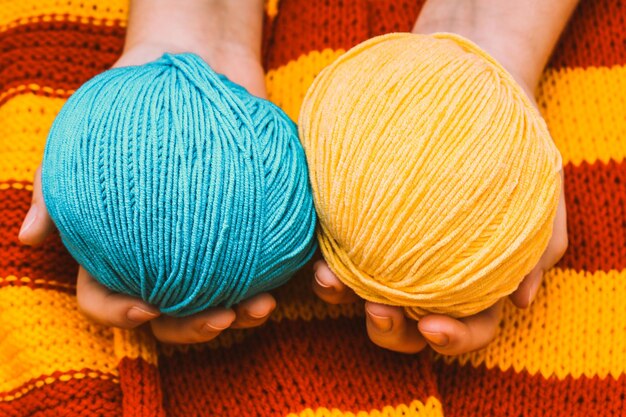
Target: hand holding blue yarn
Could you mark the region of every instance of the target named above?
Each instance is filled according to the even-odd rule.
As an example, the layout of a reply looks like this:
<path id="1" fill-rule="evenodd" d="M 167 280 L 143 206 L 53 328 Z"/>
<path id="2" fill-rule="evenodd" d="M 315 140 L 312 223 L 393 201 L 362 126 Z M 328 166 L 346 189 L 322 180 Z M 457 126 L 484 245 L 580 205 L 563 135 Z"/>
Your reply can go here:
<path id="1" fill-rule="evenodd" d="M 228 307 L 254 295 L 282 285 L 311 258 L 315 250 L 315 215 L 304 154 L 293 122 L 275 105 L 250 94 L 242 87 L 217 74 L 198 56 L 192 54 L 165 55 L 159 60 L 140 66 L 116 68 L 100 74 L 76 91 L 61 110 L 50 131 L 42 165 L 42 184 L 45 203 L 65 245 L 75 259 L 95 278 L 111 290 L 139 297 L 169 315 L 186 316 L 218 305 Z"/>

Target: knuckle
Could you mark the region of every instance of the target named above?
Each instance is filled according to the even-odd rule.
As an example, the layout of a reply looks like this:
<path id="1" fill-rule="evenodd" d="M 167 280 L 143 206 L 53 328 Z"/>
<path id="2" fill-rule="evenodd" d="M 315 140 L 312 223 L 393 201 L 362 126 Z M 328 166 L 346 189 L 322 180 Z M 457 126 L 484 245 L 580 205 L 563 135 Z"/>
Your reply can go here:
<path id="1" fill-rule="evenodd" d="M 94 309 L 92 305 L 88 303 L 82 303 L 78 302 L 78 311 L 85 317 L 92 322 L 96 323 L 103 326 L 112 327 L 123 327 L 119 325 L 119 324 L 107 317 L 105 317 L 96 309 Z"/>
<path id="2" fill-rule="evenodd" d="M 125 315 L 125 312 L 121 312 L 117 311 L 113 312 L 98 308 L 98 303 L 93 302 L 92 298 L 86 295 L 80 295 L 83 291 L 77 291 L 77 309 L 80 313 L 91 321 L 104 326 L 125 329 L 131 329 L 138 326 L 140 324 L 129 321 Z"/>

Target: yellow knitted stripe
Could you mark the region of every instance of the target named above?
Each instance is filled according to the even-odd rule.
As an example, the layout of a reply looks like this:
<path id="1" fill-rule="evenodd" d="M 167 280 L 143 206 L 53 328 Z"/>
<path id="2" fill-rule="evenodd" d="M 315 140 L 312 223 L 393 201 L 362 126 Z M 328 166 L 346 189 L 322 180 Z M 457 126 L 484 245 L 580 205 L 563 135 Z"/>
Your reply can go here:
<path id="1" fill-rule="evenodd" d="M 328 305 L 313 295 L 310 290 L 310 277 L 303 276 L 294 280 L 278 290 L 277 297 L 279 301 L 277 308 L 271 317 L 271 321 L 278 322 L 285 320 L 302 320 L 307 321 L 314 320 L 335 319 L 341 317 L 363 317 L 363 306 L 359 304 L 335 305 Z M 124 357 L 133 358 L 141 357 L 150 364 L 157 364 L 157 354 L 154 338 L 142 331 L 138 330 L 129 331 L 118 329 L 111 329 L 111 335 L 107 331 L 106 343 L 113 351 L 115 358 L 120 359 Z M 235 330 L 224 333 L 212 341 L 204 344 L 192 345 L 160 345 L 161 353 L 168 355 L 181 351 L 226 348 L 244 341 L 251 332 L 247 330 Z M 71 327 L 83 327 L 87 324 L 76 310 L 75 298 L 66 294 L 60 294 L 56 291 L 39 289 L 33 290 L 26 287 L 18 287 L 23 291 L 19 293 L 21 297 L 28 297 L 31 302 L 39 303 L 38 297 L 43 297 L 48 300 L 64 300 L 63 313 L 73 316 L 74 322 L 64 321 Z M 18 277 L 12 276 L 0 277 L 0 284 L 19 282 L 27 285 L 44 286 L 74 290 L 76 286 L 65 283 L 28 277 Z M 8 297 L 7 291 L 13 293 L 18 288 L 12 287 L 0 288 L 0 306 L 2 306 L 2 297 Z M 0 330 L 7 319 L 0 312 Z M 0 364 L 0 378 L 6 376 Z M 89 328 L 99 330 L 100 326 L 93 325 Z M 54 316 L 53 312 L 48 310 L 50 318 Z M 0 345 L 0 356 L 3 352 Z M 0 392 L 7 391 L 0 388 Z"/>
<path id="2" fill-rule="evenodd" d="M 0 32 L 22 24 L 56 20 L 69 21 L 77 21 L 99 25 L 113 25 L 118 21 L 122 24 L 126 23 L 129 0 L 112 0 L 104 2 L 95 0 L 0 0 Z"/>
<path id="3" fill-rule="evenodd" d="M 97 25 L 109 25 L 118 24 L 125 27 L 129 6 L 129 0 L 110 0 L 105 2 L 94 0 L 70 0 L 66 1 L 54 0 L 0 0 L 0 32 L 22 24 L 56 20 L 89 23 Z M 266 0 L 264 7 L 268 18 L 274 18 L 277 14 L 280 0 Z"/>
<path id="4" fill-rule="evenodd" d="M 308 321 L 315 320 L 334 319 L 342 317 L 363 317 L 363 306 L 359 304 L 331 305 L 324 303 L 310 292 L 310 276 L 302 276 L 279 289 L 276 295 L 279 301 L 278 306 L 269 320 L 276 322 L 284 320 L 301 320 Z M 149 363 L 157 364 L 157 353 L 154 338 L 139 330 L 129 331 L 118 329 L 112 329 L 114 355 L 119 359 L 124 357 L 133 358 L 141 357 Z M 192 345 L 159 345 L 161 353 L 170 356 L 177 352 L 186 352 L 190 350 L 199 350 L 228 348 L 235 344 L 242 343 L 252 331 L 247 330 L 233 330 L 225 333 L 208 343 Z M 73 290 L 75 286 L 70 284 L 28 277 L 6 276 L 8 277 L 0 277 L 0 284 L 19 282 L 26 285 L 43 286 Z M 0 289 L 0 298 L 7 289 Z M 0 327 L 3 319 L 0 314 Z M 0 378 L 3 375 L 0 367 Z M 66 297 L 73 301 L 73 297 Z"/>
<path id="5" fill-rule="evenodd" d="M 18 389 L 13 391 L 9 394 L 4 395 L 0 394 L 0 402 L 8 402 L 17 399 L 34 390 L 54 383 L 58 381 L 62 382 L 66 382 L 73 379 L 81 380 L 87 378 L 95 379 L 110 380 L 114 383 L 119 383 L 119 380 L 115 377 L 111 375 L 91 371 L 89 372 L 73 372 L 56 376 L 43 376 L 30 383 L 25 384 Z"/>
<path id="6" fill-rule="evenodd" d="M 350 412 L 345 412 L 335 409 L 319 408 L 315 410 L 308 408 L 298 413 L 291 413 L 287 417 L 436 417 L 444 415 L 441 403 L 437 398 L 430 396 L 425 403 L 417 400 L 413 401 L 408 405 L 403 404 L 396 406 L 385 406 L 382 410 L 360 411 L 356 413 Z"/>
<path id="7" fill-rule="evenodd" d="M 76 90 L 70 90 L 59 88 L 55 88 L 39 85 L 34 83 L 30 83 L 9 88 L 0 93 L 0 103 L 2 103 L 9 98 L 17 95 L 31 93 L 36 93 L 50 97 L 62 98 L 67 99 Z"/>
<path id="8" fill-rule="evenodd" d="M 614 67 L 567 68 L 545 71 L 539 90 L 538 103 L 555 142 L 562 154 L 564 164 L 570 162 L 578 166 L 583 160 L 592 163 L 598 160 L 606 163 L 611 159 L 622 161 L 626 155 L 626 124 L 624 120 L 626 109 L 621 95 L 615 92 L 626 91 L 626 66 L 615 66 Z"/>
<path id="9" fill-rule="evenodd" d="M 583 376 L 603 378 L 610 375 L 616 378 L 626 372 L 626 310 L 623 305 L 626 298 L 626 270 L 605 272 L 578 272 L 571 270 L 553 269 L 547 275 L 537 297 L 529 309 L 520 310 L 507 303 L 504 310 L 504 316 L 499 335 L 488 347 L 477 352 L 455 358 L 445 358 L 451 362 L 457 360 L 462 364 L 470 363 L 476 367 L 484 364 L 489 368 L 497 367 L 505 371 L 512 367 L 516 372 L 527 371 L 532 375 L 538 372 L 546 378 L 554 374 L 561 379 L 569 376 L 576 378 Z"/>
<path id="10" fill-rule="evenodd" d="M 282 108 L 294 122 L 298 119 L 301 104 L 308 88 L 312 83 L 315 76 L 324 68 L 346 51 L 340 50 L 325 49 L 322 51 L 315 51 L 302 55 L 298 59 L 271 71 L 266 74 L 266 84 L 268 91 L 268 96 L 270 100 Z"/>
<path id="11" fill-rule="evenodd" d="M 3 287 L 0 291 L 0 333 L 4 337 L 0 347 L 0 357 L 5 358 L 0 364 L 0 392 L 11 391 L 38 377 L 59 372 L 76 371 L 87 368 L 101 373 L 117 375 L 116 367 L 117 363 L 113 348 L 113 334 L 111 329 L 95 325 L 86 320 L 77 310 L 75 297 L 54 290 L 32 289 L 25 287 Z"/>
<path id="12" fill-rule="evenodd" d="M 9 182 L 1 182 L 0 185 L 0 190 L 14 189 L 32 191 L 33 187 L 32 183 L 28 184 L 29 183 L 25 184 L 20 182 L 15 182 L 11 181 Z"/>
<path id="13" fill-rule="evenodd" d="M 0 364 L 0 393 L 14 390 L 35 379 L 58 372 L 63 373 L 88 369 L 97 373 L 117 376 L 117 363 L 125 356 L 133 358 L 140 357 L 152 364 L 156 364 L 156 352 L 150 339 L 140 334 L 131 335 L 135 332 L 116 330 L 91 323 L 78 312 L 75 297 L 68 294 L 50 289 L 35 289 L 9 286 L 0 288 L 0 334 L 2 338 L 0 345 L 0 357 L 5 358 Z"/>
<path id="14" fill-rule="evenodd" d="M 0 277 L 0 285 L 5 284 L 10 284 L 18 283 L 27 285 L 40 286 L 46 286 L 61 289 L 71 290 L 75 290 L 75 285 L 67 283 L 57 281 L 53 280 L 35 279 L 28 277 L 18 277 L 11 275 L 4 277 Z M 32 191 L 32 185 L 31 188 Z"/>
<path id="15" fill-rule="evenodd" d="M 58 112 L 64 103 L 66 99 L 38 96 L 32 93 L 28 93 L 12 97 L 0 107 L 0 155 L 0 183 L 11 181 L 32 181 L 35 171 L 41 160 L 49 128 Z"/>

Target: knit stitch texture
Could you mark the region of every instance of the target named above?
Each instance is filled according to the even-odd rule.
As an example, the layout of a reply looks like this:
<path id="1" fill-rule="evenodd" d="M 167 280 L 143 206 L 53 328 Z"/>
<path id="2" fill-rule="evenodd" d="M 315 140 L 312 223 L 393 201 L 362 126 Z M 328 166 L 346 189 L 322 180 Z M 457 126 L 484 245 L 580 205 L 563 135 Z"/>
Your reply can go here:
<path id="1" fill-rule="evenodd" d="M 56 235 L 39 248 L 22 247 L 16 237 L 29 205 L 35 170 L 41 160 L 50 125 L 69 95 L 92 77 L 110 68 L 122 51 L 128 5 L 125 0 L 100 1 L 90 0 L 4 0 L 0 1 L 0 327 L 0 416 L 9 416 L 261 416 L 431 416 L 558 417 L 623 416 L 626 409 L 626 167 L 626 99 L 626 3 L 622 0 L 582 1 L 562 37 L 537 90 L 538 105 L 563 159 L 564 186 L 568 218 L 569 247 L 563 259 L 547 273 L 531 309 L 520 310 L 507 303 L 496 339 L 483 350 L 456 358 L 435 358 L 428 352 L 412 356 L 383 351 L 367 340 L 360 305 L 329 306 L 316 299 L 310 291 L 311 269 L 306 267 L 298 276 L 275 292 L 279 308 L 264 327 L 250 331 L 229 331 L 210 344 L 183 347 L 161 346 L 147 333 L 118 331 L 92 324 L 77 312 L 75 294 L 76 265 Z M 269 97 L 296 121 L 304 95 L 317 74 L 354 45 L 381 34 L 410 31 L 422 4 L 412 0 L 284 0 L 267 2 L 263 53 Z"/>

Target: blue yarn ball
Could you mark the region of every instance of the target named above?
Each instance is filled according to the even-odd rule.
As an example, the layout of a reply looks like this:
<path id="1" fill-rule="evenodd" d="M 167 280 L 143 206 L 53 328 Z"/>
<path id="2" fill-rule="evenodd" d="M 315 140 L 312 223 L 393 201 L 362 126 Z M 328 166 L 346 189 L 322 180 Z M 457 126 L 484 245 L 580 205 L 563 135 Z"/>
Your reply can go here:
<path id="1" fill-rule="evenodd" d="M 255 294 L 272 289 L 284 283 L 311 258 L 316 248 L 314 233 L 316 219 L 304 153 L 294 124 L 283 111 L 268 101 L 252 96 L 242 87 L 217 74 L 198 56 L 191 54 L 168 55 L 145 65 L 112 69 L 93 78 L 74 93 L 59 113 L 49 133 L 42 166 L 42 184 L 45 203 L 65 245 L 75 259 L 95 278 L 111 290 L 139 297 L 170 315 L 189 315 L 213 306 L 230 306 Z"/>

